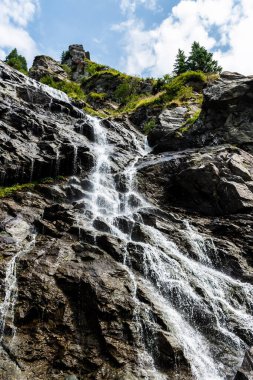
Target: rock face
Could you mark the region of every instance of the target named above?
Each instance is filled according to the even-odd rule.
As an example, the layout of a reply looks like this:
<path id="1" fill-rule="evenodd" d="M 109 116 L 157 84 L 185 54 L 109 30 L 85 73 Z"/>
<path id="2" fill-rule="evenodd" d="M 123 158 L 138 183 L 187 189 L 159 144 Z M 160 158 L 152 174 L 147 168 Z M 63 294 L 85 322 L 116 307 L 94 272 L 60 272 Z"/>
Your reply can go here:
<path id="1" fill-rule="evenodd" d="M 68 75 L 57 61 L 47 56 L 41 55 L 43 56 L 36 56 L 33 63 L 32 67 L 29 71 L 29 76 L 34 79 L 38 81 L 42 78 L 46 76 L 50 76 L 53 80 L 57 81 L 68 80 Z"/>
<path id="2" fill-rule="evenodd" d="M 164 198 L 168 207 L 172 205 L 177 206 L 210 215 L 223 215 L 238 212 L 250 212 L 253 207 L 253 156 L 237 148 L 229 147 L 219 147 L 197 150 L 188 150 L 183 152 L 160 155 L 153 161 L 145 160 L 140 166 L 140 175 L 139 186 L 142 192 L 145 192 L 151 199 L 156 194 L 156 200 L 160 206 L 164 206 Z M 147 176 L 154 180 L 146 181 Z"/>
<path id="3" fill-rule="evenodd" d="M 68 50 L 65 54 L 65 59 L 64 57 L 63 63 L 67 64 L 71 69 L 72 73 L 72 79 L 74 80 L 78 80 L 82 78 L 85 74 L 85 66 L 86 68 L 85 58 L 90 59 L 90 53 L 85 51 L 83 47 L 83 45 L 73 44 L 75 45 L 70 45 Z"/>
<path id="4" fill-rule="evenodd" d="M 162 131 L 158 128 L 153 131 L 149 136 L 149 140 L 156 152 L 160 152 L 172 150 L 180 150 L 195 147 L 210 146 L 224 144 L 231 144 L 244 149 L 251 153 L 253 152 L 252 146 L 253 142 L 252 107 L 253 85 L 253 77 L 245 77 L 239 74 L 226 72 L 221 75 L 219 80 L 204 89 L 204 102 L 202 112 L 198 121 L 191 127 L 187 130 L 182 132 L 178 129 L 173 130 L 166 128 Z"/>
<path id="5" fill-rule="evenodd" d="M 33 81 L 19 73 L 11 70 L 6 65 L 0 64 L 1 100 L 0 106 L 1 120 L 1 134 L 0 138 L 1 144 L 1 185 L 10 185 L 19 182 L 23 183 L 38 179 L 60 175 L 70 175 L 74 172 L 78 173 L 81 169 L 79 162 L 85 163 L 89 167 L 92 162 L 92 157 L 85 143 L 87 139 L 78 133 L 85 122 L 81 111 L 65 101 L 67 97 L 57 91 Z"/>
<path id="6" fill-rule="evenodd" d="M 253 267 L 252 212 L 253 204 L 253 158 L 251 154 L 235 146 L 196 147 L 183 151 L 154 154 L 145 148 L 145 138 L 130 120 L 99 120 L 86 115 L 74 106 L 64 94 L 39 84 L 0 62 L 0 111 L 1 187 L 37 180 L 32 187 L 9 193 L 0 188 L 0 194 L 5 194 L 0 204 L 0 380 L 84 380 L 88 379 L 129 380 L 220 380 L 251 379 L 249 353 L 242 364 L 247 349 L 253 344 Z M 181 123 L 185 109 L 164 111 L 158 116 L 164 128 L 172 130 Z M 226 78 L 227 85 L 245 78 Z"/>

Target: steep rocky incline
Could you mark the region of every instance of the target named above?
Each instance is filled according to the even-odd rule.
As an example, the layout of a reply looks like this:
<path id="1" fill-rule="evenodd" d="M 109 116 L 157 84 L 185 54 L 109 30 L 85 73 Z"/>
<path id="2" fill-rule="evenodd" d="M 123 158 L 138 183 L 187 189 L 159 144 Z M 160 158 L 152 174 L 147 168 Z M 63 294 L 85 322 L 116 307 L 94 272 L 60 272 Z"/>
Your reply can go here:
<path id="1" fill-rule="evenodd" d="M 207 138 L 205 148 L 198 141 L 188 147 L 188 136 L 181 138 L 181 145 L 188 150 L 170 149 L 170 135 L 166 134 L 166 140 L 156 136 L 156 147 L 161 142 L 162 148 L 153 153 L 146 145 L 145 138 L 129 120 L 100 121 L 85 114 L 74 106 L 64 94 L 32 80 L 0 62 L 0 142 L 1 156 L 0 253 L 0 380 L 84 380 L 88 379 L 129 380 L 225 380 L 250 379 L 251 347 L 253 343 L 253 240 L 252 236 L 253 180 L 253 160 L 248 143 L 237 148 L 231 136 L 218 141 L 214 148 Z M 209 129 L 214 135 L 221 125 L 211 120 L 207 100 L 202 113 L 209 116 Z M 244 93 L 233 96 L 234 108 L 245 110 Z M 245 78 L 223 80 L 225 88 L 230 89 L 235 80 L 245 82 Z M 203 115 L 195 136 L 202 134 L 204 119 Z M 16 183 L 30 185 L 17 191 Z M 240 128 L 247 134 L 249 129 L 241 123 Z M 205 93 L 215 92 L 216 84 Z"/>

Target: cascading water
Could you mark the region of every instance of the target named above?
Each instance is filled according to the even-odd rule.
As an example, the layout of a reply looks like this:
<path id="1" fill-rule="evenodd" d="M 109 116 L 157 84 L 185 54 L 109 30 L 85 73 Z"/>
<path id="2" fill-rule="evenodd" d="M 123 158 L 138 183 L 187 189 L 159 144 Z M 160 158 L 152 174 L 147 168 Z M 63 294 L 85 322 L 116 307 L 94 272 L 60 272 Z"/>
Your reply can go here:
<path id="1" fill-rule="evenodd" d="M 212 268 L 211 261 L 206 254 L 206 241 L 183 220 L 184 232 L 195 253 L 194 260 L 181 252 L 175 243 L 157 229 L 153 227 L 145 225 L 146 241 L 133 241 L 132 236 L 131 232 L 124 232 L 119 227 L 118 219 L 124 216 L 133 227 L 136 223 L 145 226 L 138 211 L 150 206 L 134 188 L 134 179 L 138 160 L 146 154 L 136 136 L 129 131 L 136 150 L 136 156 L 124 171 L 123 175 L 127 184 L 127 190 L 123 193 L 117 192 L 112 169 L 112 163 L 113 145 L 107 142 L 106 130 L 96 118 L 89 118 L 89 123 L 93 125 L 95 138 L 94 151 L 96 158 L 96 166 L 89 179 L 92 186 L 86 201 L 91 216 L 90 221 L 91 226 L 96 226 L 96 221 L 101 220 L 110 227 L 110 232 L 124 241 L 125 257 L 124 263 L 127 267 L 135 283 L 135 275 L 131 265 L 131 254 L 128 247 L 133 242 L 143 263 L 142 276 L 142 282 L 149 290 L 150 298 L 154 300 L 162 313 L 168 327 L 177 340 L 191 366 L 193 376 L 198 380 L 225 380 L 228 374 L 232 376 L 241 362 L 247 345 L 237 335 L 235 326 L 246 331 L 250 337 L 253 332 L 253 319 L 251 314 L 253 310 L 253 289 L 251 285 L 239 282 Z M 215 339 L 219 339 L 221 343 L 218 349 L 215 344 Z M 201 318 L 204 322 L 199 325 Z M 215 248 L 211 241 L 211 248 Z M 208 335 L 206 325 L 208 323 Z"/>
<path id="2" fill-rule="evenodd" d="M 147 152 L 144 141 L 136 138 L 136 134 L 130 131 L 125 131 L 131 140 L 135 150 L 135 156 L 127 166 L 122 174 L 126 188 L 123 192 L 118 191 L 114 178 L 112 157 L 114 148 L 113 143 L 108 142 L 106 129 L 98 119 L 89 116 L 87 121 L 94 130 L 94 138 L 93 149 L 96 159 L 96 166 L 88 179 L 89 185 L 85 192 L 85 208 L 83 216 L 88 220 L 91 229 L 96 234 L 97 222 L 101 221 L 108 226 L 111 234 L 122 240 L 125 257 L 123 264 L 132 278 L 136 306 L 135 315 L 136 325 L 140 324 L 138 316 L 139 302 L 136 296 L 136 289 L 135 272 L 132 268 L 132 248 L 138 252 L 139 261 L 143 263 L 141 271 L 141 281 L 149 291 L 150 296 L 161 312 L 168 329 L 181 347 L 187 360 L 190 364 L 193 376 L 196 380 L 219 380 L 232 379 L 241 363 L 247 346 L 239 337 L 236 332 L 240 327 L 244 334 L 252 339 L 253 331 L 253 287 L 246 283 L 242 283 L 229 277 L 213 268 L 211 260 L 207 255 L 207 250 L 212 249 L 215 253 L 215 247 L 211 241 L 206 241 L 196 230 L 192 229 L 187 221 L 182 221 L 182 231 L 195 253 L 194 259 L 181 251 L 175 243 L 170 240 L 169 236 L 154 227 L 144 224 L 140 212 L 148 207 L 152 207 L 136 190 L 135 181 L 136 169 L 138 162 Z M 136 225 L 144 228 L 146 239 L 139 239 L 133 238 L 133 230 Z M 126 231 L 120 227 L 119 221 L 123 216 L 131 228 Z M 154 363 L 152 359 L 146 362 L 154 372 Z M 144 334 L 140 326 L 137 326 L 141 334 Z M 160 375 L 153 377 L 147 377 L 161 379 Z"/>
<path id="3" fill-rule="evenodd" d="M 11 326 L 13 331 L 13 335 L 15 335 L 14 316 L 14 310 L 18 295 L 18 289 L 16 272 L 16 268 L 17 260 L 22 256 L 26 254 L 31 251 L 34 246 L 36 236 L 33 232 L 32 235 L 29 230 L 29 226 L 21 219 L 17 218 L 10 222 L 6 227 L 6 231 L 8 231 L 11 235 L 15 236 L 15 252 L 16 252 L 8 262 L 6 268 L 4 283 L 4 298 L 0 304 L 0 343 L 4 337 L 5 326 L 7 321 Z"/>

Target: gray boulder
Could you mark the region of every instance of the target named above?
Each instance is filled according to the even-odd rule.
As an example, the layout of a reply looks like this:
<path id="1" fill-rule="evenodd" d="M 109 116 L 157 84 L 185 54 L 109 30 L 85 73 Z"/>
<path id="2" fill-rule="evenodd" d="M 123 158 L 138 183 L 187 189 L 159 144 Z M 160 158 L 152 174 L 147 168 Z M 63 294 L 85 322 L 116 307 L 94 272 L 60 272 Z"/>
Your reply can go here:
<path id="1" fill-rule="evenodd" d="M 29 76 L 34 79 L 38 81 L 42 78 L 46 76 L 50 76 L 53 80 L 57 81 L 68 80 L 68 75 L 61 66 L 59 62 L 56 61 L 50 57 L 43 55 L 39 56 L 36 56 L 33 62 L 33 64 L 30 70 L 29 71 Z"/>

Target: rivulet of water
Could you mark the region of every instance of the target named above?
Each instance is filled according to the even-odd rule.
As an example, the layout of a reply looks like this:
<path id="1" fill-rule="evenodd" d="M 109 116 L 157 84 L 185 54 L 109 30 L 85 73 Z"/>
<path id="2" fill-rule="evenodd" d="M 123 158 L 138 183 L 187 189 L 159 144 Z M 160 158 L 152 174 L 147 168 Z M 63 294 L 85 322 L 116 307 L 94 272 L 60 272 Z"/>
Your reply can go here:
<path id="1" fill-rule="evenodd" d="M 36 235 L 32 234 L 29 238 L 29 240 L 21 241 L 16 241 L 16 252 L 8 262 L 6 268 L 4 283 L 3 282 L 5 296 L 3 300 L 0 304 L 0 343 L 3 338 L 6 323 L 7 319 L 12 326 L 13 331 L 13 335 L 15 334 L 14 317 L 15 305 L 17 300 L 18 294 L 18 287 L 16 269 L 17 262 L 20 257 L 26 254 L 31 251 L 35 244 Z"/>
<path id="2" fill-rule="evenodd" d="M 244 330 L 249 337 L 253 337 L 253 287 L 249 284 L 235 280 L 213 268 L 212 263 L 207 253 L 209 249 L 215 251 L 215 247 L 212 241 L 204 237 L 191 227 L 188 221 L 182 219 L 182 232 L 194 251 L 194 259 L 180 250 L 176 244 L 166 235 L 154 227 L 145 225 L 141 216 L 138 212 L 145 208 L 153 206 L 147 202 L 137 190 L 136 181 L 136 168 L 140 159 L 148 153 L 144 138 L 136 137 L 136 133 L 130 130 L 125 132 L 134 147 L 134 156 L 121 174 L 125 181 L 126 188 L 124 192 L 118 192 L 114 177 L 112 159 L 115 147 L 113 143 L 108 141 L 107 136 L 109 132 L 97 118 L 87 117 L 87 122 L 93 127 L 95 136 L 92 150 L 96 158 L 96 165 L 89 178 L 90 186 L 85 197 L 85 209 L 90 211 L 90 228 L 96 229 L 96 219 L 102 221 L 109 227 L 111 234 L 120 238 L 124 244 L 125 258 L 123 264 L 131 275 L 133 286 L 135 290 L 136 308 L 135 314 L 136 324 L 140 323 L 137 316 L 140 305 L 136 295 L 137 284 L 132 266 L 132 259 L 128 247 L 130 243 L 134 243 L 142 263 L 141 273 L 147 292 L 156 304 L 162 314 L 168 329 L 177 341 L 191 366 L 193 377 L 197 380 L 224 380 L 231 377 L 240 365 L 246 349 L 246 345 L 236 332 L 237 328 Z M 137 224 L 144 230 L 146 238 L 139 241 L 132 238 L 133 227 Z M 123 217 L 129 222 L 132 228 L 126 232 L 120 228 L 118 220 Z M 155 365 L 150 359 L 150 367 Z"/>

